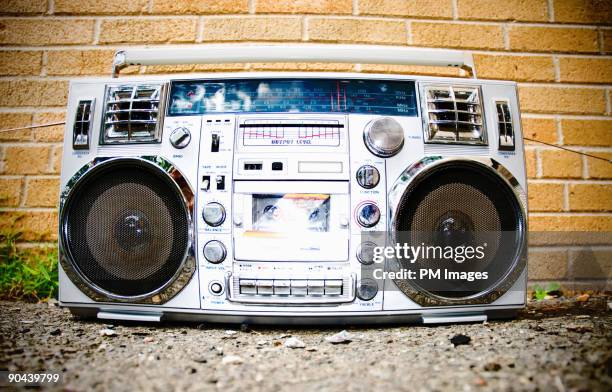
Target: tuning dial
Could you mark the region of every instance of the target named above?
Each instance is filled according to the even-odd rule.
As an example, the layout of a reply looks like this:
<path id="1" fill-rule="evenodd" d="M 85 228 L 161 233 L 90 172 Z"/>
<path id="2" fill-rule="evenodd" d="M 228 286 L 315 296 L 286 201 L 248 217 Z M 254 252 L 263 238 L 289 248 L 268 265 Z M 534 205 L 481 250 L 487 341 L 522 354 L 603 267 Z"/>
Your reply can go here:
<path id="1" fill-rule="evenodd" d="M 360 225 L 364 227 L 369 228 L 375 226 L 379 222 L 380 218 L 380 211 L 376 204 L 370 202 L 366 202 L 359 207 L 357 211 L 357 220 Z"/>
<path id="2" fill-rule="evenodd" d="M 360 186 L 366 189 L 370 189 L 375 187 L 379 183 L 380 177 L 379 171 L 373 166 L 369 165 L 365 165 L 360 167 L 357 171 L 356 178 Z"/>
<path id="3" fill-rule="evenodd" d="M 171 143 L 174 148 L 180 149 L 185 148 L 189 144 L 191 139 L 191 135 L 188 129 L 183 127 L 178 127 L 172 131 L 169 137 Z"/>
<path id="4" fill-rule="evenodd" d="M 396 120 L 387 117 L 386 117 L 371 121 L 366 128 L 364 134 L 364 139 L 366 146 L 374 155 L 385 158 L 390 157 L 398 153 L 403 146 L 404 140 L 404 131 L 401 125 Z"/>
<path id="5" fill-rule="evenodd" d="M 216 264 L 221 263 L 225 258 L 227 253 L 224 245 L 219 241 L 215 240 L 211 240 L 204 245 L 203 250 L 203 255 L 206 260 L 211 263 Z"/>
<path id="6" fill-rule="evenodd" d="M 205 206 L 202 212 L 202 216 L 204 221 L 209 225 L 215 227 L 221 225 L 225 220 L 226 215 L 225 208 L 220 203 L 216 202 L 208 202 Z"/>

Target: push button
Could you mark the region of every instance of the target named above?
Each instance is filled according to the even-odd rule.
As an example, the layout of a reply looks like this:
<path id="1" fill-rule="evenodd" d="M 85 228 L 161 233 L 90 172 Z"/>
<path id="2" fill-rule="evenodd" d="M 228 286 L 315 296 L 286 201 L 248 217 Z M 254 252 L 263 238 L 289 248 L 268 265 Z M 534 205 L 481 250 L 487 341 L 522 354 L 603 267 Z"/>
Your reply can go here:
<path id="1" fill-rule="evenodd" d="M 273 280 L 257 280 L 257 294 L 260 295 L 270 295 L 274 294 L 273 284 Z"/>
<path id="2" fill-rule="evenodd" d="M 212 282 L 209 287 L 209 291 L 214 295 L 218 295 L 222 294 L 223 290 L 223 288 L 222 283 L 214 281 L 216 282 Z"/>
<path id="3" fill-rule="evenodd" d="M 283 162 L 273 162 L 272 165 L 272 170 L 275 171 L 282 171 L 283 169 Z"/>
<path id="4" fill-rule="evenodd" d="M 291 293 L 291 284 L 290 280 L 274 280 L 274 294 L 277 295 L 290 295 Z"/>
<path id="5" fill-rule="evenodd" d="M 291 295 L 300 296 L 306 296 L 307 294 L 307 281 L 305 280 L 291 280 Z"/>
<path id="6" fill-rule="evenodd" d="M 324 293 L 324 281 L 322 280 L 308 280 L 308 295 L 311 296 L 322 296 Z"/>
<path id="7" fill-rule="evenodd" d="M 240 294 L 253 295 L 257 294 L 256 281 L 254 280 L 240 279 L 239 284 Z"/>
<path id="8" fill-rule="evenodd" d="M 342 280 L 325 280 L 325 295 L 341 295 L 342 293 L 342 287 L 343 283 Z"/>

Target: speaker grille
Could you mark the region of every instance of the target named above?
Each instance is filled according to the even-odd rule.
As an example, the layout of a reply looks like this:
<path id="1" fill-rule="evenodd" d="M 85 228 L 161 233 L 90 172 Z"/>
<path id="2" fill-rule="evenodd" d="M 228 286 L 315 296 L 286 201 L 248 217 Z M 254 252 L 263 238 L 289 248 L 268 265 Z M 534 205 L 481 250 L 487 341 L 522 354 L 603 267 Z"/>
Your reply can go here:
<path id="1" fill-rule="evenodd" d="M 402 267 L 418 271 L 422 268 L 462 273 L 475 272 L 487 272 L 488 279 L 469 281 L 462 279 L 415 279 L 408 283 L 418 290 L 442 298 L 457 299 L 483 295 L 501 284 L 517 266 L 523 233 L 524 219 L 520 203 L 511 188 L 498 174 L 478 163 L 466 161 L 452 161 L 434 167 L 409 185 L 401 197 L 394 222 L 397 242 L 441 248 L 468 246 L 484 246 L 484 258 L 477 260 L 457 262 L 444 257 L 434 251 L 412 263 L 401 261 Z M 407 287 L 405 281 L 398 286 Z"/>
<path id="2" fill-rule="evenodd" d="M 85 278 L 86 282 L 111 294 L 127 297 L 140 296 L 155 292 L 170 282 L 182 265 L 189 243 L 189 213 L 179 190 L 162 170 L 140 160 L 126 159 L 106 163 L 86 174 L 72 191 L 66 202 L 62 216 L 62 232 L 65 247 L 76 270 Z"/>

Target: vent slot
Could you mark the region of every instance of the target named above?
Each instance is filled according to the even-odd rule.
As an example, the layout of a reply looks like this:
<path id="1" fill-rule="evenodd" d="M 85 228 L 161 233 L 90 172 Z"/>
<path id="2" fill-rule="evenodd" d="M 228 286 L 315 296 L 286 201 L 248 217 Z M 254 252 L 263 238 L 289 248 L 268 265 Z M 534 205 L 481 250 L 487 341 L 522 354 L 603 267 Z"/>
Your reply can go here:
<path id="1" fill-rule="evenodd" d="M 77 106 L 73 128 L 73 149 L 77 150 L 82 149 L 89 149 L 89 141 L 91 126 L 93 118 L 93 107 L 95 100 L 93 99 L 88 99 L 84 100 L 80 100 Z"/>
<path id="2" fill-rule="evenodd" d="M 515 143 L 514 130 L 513 126 L 511 113 L 510 108 L 508 102 L 504 101 L 496 101 L 497 118 L 499 135 L 499 150 L 513 151 L 515 148 Z"/>
<path id="3" fill-rule="evenodd" d="M 447 143 L 487 145 L 485 129 L 483 119 L 483 112 L 479 87 L 440 85 L 427 85 L 423 87 L 424 104 L 426 141 L 432 143 Z"/>
<path id="4" fill-rule="evenodd" d="M 101 143 L 106 144 L 129 143 L 161 143 L 161 130 L 158 123 L 162 90 L 162 84 L 143 84 L 139 85 L 126 85 L 107 87 L 103 131 Z"/>

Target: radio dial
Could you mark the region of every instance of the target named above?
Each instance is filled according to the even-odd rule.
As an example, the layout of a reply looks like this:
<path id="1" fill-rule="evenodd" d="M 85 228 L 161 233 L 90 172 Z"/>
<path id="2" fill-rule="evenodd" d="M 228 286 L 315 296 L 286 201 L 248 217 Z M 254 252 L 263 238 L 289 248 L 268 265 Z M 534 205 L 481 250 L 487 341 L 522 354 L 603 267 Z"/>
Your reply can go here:
<path id="1" fill-rule="evenodd" d="M 369 228 L 375 226 L 379 222 L 380 218 L 380 211 L 376 204 L 370 202 L 366 202 L 359 207 L 357 213 L 357 220 L 360 225 L 366 228 Z"/>
<path id="2" fill-rule="evenodd" d="M 404 145 L 404 131 L 401 125 L 395 120 L 389 117 L 385 117 L 373 121 L 368 124 L 364 133 L 364 141 L 367 147 L 374 155 L 385 158 L 390 157 L 398 153 Z"/>
<path id="3" fill-rule="evenodd" d="M 202 216 L 204 221 L 210 226 L 216 227 L 221 225 L 225 221 L 226 215 L 225 208 L 220 203 L 216 202 L 210 202 L 206 204 L 202 212 Z"/>
<path id="4" fill-rule="evenodd" d="M 225 246 L 219 241 L 215 240 L 211 240 L 204 245 L 203 250 L 203 255 L 206 260 L 211 263 L 216 264 L 220 263 L 225 260 L 227 254 Z"/>

